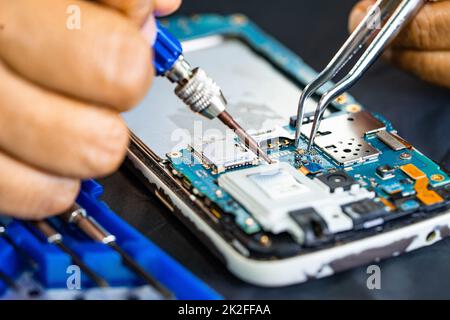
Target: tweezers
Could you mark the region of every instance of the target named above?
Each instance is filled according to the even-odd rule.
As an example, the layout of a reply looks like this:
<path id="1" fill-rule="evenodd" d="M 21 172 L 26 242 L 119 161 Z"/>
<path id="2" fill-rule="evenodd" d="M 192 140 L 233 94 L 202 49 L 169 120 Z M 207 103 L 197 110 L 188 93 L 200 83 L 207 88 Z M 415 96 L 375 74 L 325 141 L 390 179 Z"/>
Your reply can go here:
<path id="1" fill-rule="evenodd" d="M 335 78 L 340 71 L 351 62 L 360 51 L 365 48 L 363 53 L 350 70 L 337 84 L 333 84 L 330 89 L 323 94 L 318 103 L 315 111 L 313 123 L 308 143 L 307 152 L 311 149 L 318 131 L 322 117 L 329 104 L 355 84 L 381 55 L 384 50 L 399 33 L 402 29 L 418 12 L 425 4 L 428 0 L 378 0 L 352 34 L 323 71 L 310 83 L 305 87 L 299 100 L 296 126 L 295 143 L 298 148 L 299 146 L 306 102 L 310 98 L 326 85 L 330 85 L 330 81 Z"/>

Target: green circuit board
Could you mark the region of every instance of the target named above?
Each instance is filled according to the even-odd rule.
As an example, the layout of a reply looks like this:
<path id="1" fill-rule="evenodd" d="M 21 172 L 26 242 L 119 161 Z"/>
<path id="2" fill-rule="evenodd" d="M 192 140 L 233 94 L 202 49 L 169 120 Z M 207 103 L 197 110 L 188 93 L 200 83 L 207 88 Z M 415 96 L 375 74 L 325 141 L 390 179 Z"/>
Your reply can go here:
<path id="1" fill-rule="evenodd" d="M 396 151 L 392 149 L 373 134 L 365 137 L 366 141 L 381 153 L 377 159 L 348 167 L 344 167 L 337 164 L 326 154 L 316 147 L 310 154 L 301 156 L 298 151 L 306 149 L 306 138 L 302 136 L 302 141 L 297 149 L 289 140 L 283 147 L 268 151 L 269 156 L 277 161 L 287 163 L 297 169 L 304 167 L 310 172 L 309 176 L 313 177 L 340 170 L 344 170 L 364 188 L 376 193 L 376 197 L 382 199 L 385 206 L 395 206 L 394 212 L 399 213 L 405 212 L 410 213 L 421 208 L 425 205 L 416 198 L 416 192 L 414 188 L 414 182 L 406 173 L 402 171 L 401 167 L 410 164 L 419 169 L 429 178 L 430 188 L 443 190 L 450 185 L 450 178 L 438 165 L 414 148 Z M 216 173 L 210 166 L 205 164 L 191 149 L 184 149 L 174 157 L 172 153 L 168 158 L 173 167 L 192 187 L 195 193 L 205 197 L 222 211 L 233 216 L 237 225 L 248 234 L 253 234 L 261 231 L 261 227 L 248 211 L 228 193 L 218 185 L 218 179 L 223 173 Z M 377 168 L 388 165 L 392 170 L 388 179 L 380 177 L 377 172 Z M 391 124 L 379 116 L 375 116 L 384 122 L 388 130 L 393 130 Z M 284 129 L 293 134 L 295 129 L 287 125 Z M 243 170 L 246 166 L 231 169 L 230 171 Z M 399 203 L 398 207 L 393 203 Z M 393 200 L 393 195 L 397 196 Z"/>
<path id="2" fill-rule="evenodd" d="M 266 167 L 263 162 L 249 154 L 236 137 L 235 160 L 227 162 L 224 155 L 212 156 L 194 144 L 166 155 L 174 174 L 196 199 L 200 199 L 219 223 L 226 223 L 228 229 L 230 220 L 244 234 L 248 236 L 244 242 L 256 240 L 261 246 L 258 250 L 265 252 L 270 243 L 278 243 L 273 251 L 283 250 L 286 240 L 285 233 L 289 234 L 287 242 L 311 246 L 323 243 L 341 234 L 353 234 L 355 230 L 367 230 L 419 214 L 433 214 L 447 211 L 450 206 L 450 179 L 448 172 L 400 137 L 390 122 L 379 115 L 367 112 L 348 92 L 330 105 L 330 113 L 322 123 L 329 121 L 330 131 L 344 124 L 345 120 L 361 114 L 377 128 L 366 128 L 348 141 L 344 128 L 317 140 L 310 152 L 305 152 L 307 144 L 307 134 L 303 134 L 299 146 L 295 146 L 292 139 L 295 125 L 291 123 L 274 129 L 266 141 L 258 141 L 272 159 L 289 171 L 288 178 L 282 177 L 286 187 L 292 187 L 297 182 L 297 196 L 285 197 L 280 193 L 271 198 L 271 188 L 277 192 L 279 185 L 273 184 L 267 189 L 264 185 L 240 187 L 240 183 L 255 173 L 254 169 Z M 277 41 L 266 34 L 244 16 L 236 15 L 225 17 L 210 15 L 204 15 L 191 19 L 170 19 L 165 22 L 166 27 L 179 38 L 186 41 L 217 36 L 238 40 L 250 48 L 300 89 L 316 77 L 317 73 L 300 58 Z M 321 191 L 327 207 L 323 208 L 320 201 L 314 201 L 302 196 L 302 184 L 311 190 Z M 204 141 L 204 146 L 210 149 L 218 149 L 222 145 Z M 354 161 L 347 161 L 336 156 L 347 153 Z M 319 97 L 333 84 L 329 83 L 318 92 Z M 340 223 L 332 221 L 335 215 L 341 216 Z M 334 179 L 336 175 L 344 178 L 345 182 Z M 361 121 L 362 128 L 368 121 Z M 353 145 L 343 149 L 344 144 Z M 287 251 L 289 256 L 295 249 Z M 305 193 L 314 197 L 313 192 Z M 367 151 L 367 156 L 359 154 Z"/>

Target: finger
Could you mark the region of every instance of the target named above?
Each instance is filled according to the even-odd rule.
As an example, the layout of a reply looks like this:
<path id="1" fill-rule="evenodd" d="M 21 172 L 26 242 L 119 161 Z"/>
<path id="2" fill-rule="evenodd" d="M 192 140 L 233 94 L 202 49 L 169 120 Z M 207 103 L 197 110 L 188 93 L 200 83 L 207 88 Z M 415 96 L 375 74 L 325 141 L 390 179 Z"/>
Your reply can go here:
<path id="1" fill-rule="evenodd" d="M 18 159 L 47 171 L 60 175 L 82 178 L 101 176 L 108 174 L 116 170 L 124 158 L 128 144 L 128 129 L 117 113 L 108 109 L 82 103 L 50 92 L 35 86 L 15 75 L 0 64 L 0 148 Z"/>
<path id="2" fill-rule="evenodd" d="M 173 13 L 181 4 L 181 0 L 97 0 L 99 2 L 117 9 L 121 12 L 128 16 L 132 21 L 139 25 L 143 25 L 147 19 L 151 14 L 162 15 L 167 15 Z"/>
<path id="3" fill-rule="evenodd" d="M 168 15 L 172 13 L 177 10 L 180 6 L 182 1 L 180 0 L 155 0 L 155 10 L 154 15 L 157 16 L 163 16 Z M 148 42 L 153 44 L 156 38 L 156 24 L 155 17 L 151 14 L 144 23 L 141 29 L 141 31 L 144 36 L 148 41 Z"/>
<path id="4" fill-rule="evenodd" d="M 392 49 L 388 56 L 390 61 L 401 68 L 410 72 L 431 83 L 450 88 L 450 73 L 447 71 L 450 70 L 450 51 L 427 51 L 405 50 L 400 50 Z"/>
<path id="5" fill-rule="evenodd" d="M 138 27 L 120 14 L 97 4 L 76 0 L 39 0 L 16 0 L 14 1 L 0 1 L 0 20 L 3 26 L 0 35 L 0 57 L 17 72 L 38 84 L 74 97 L 88 101 L 114 107 L 122 111 L 134 106 L 147 92 L 154 73 L 152 66 L 150 45 L 141 34 Z M 76 24 L 77 17 L 75 7 L 81 12 L 79 30 Z M 66 14 L 68 10 L 75 9 L 74 13 Z"/>
<path id="6" fill-rule="evenodd" d="M 450 49 L 450 1 L 441 1 L 427 4 L 412 21 L 401 33 L 394 43 L 393 45 L 398 48 L 425 50 L 445 50 Z"/>
<path id="7" fill-rule="evenodd" d="M 153 13 L 154 7 L 154 0 L 98 0 L 98 2 L 109 6 L 114 8 L 118 10 L 129 17 L 133 22 L 140 26 L 144 23 L 149 15 Z"/>
<path id="8" fill-rule="evenodd" d="M 155 0 L 155 12 L 157 16 L 163 16 L 171 14 L 174 12 L 181 6 L 182 0 Z"/>
<path id="9" fill-rule="evenodd" d="M 26 219 L 41 219 L 47 216 L 62 212 L 70 207 L 74 202 L 79 190 L 79 182 L 73 179 L 63 178 L 48 174 L 26 165 L 0 152 L 0 172 L 2 172 L 0 179 L 0 213 Z"/>
<path id="10" fill-rule="evenodd" d="M 400 34 L 392 45 L 397 48 L 427 50 L 445 50 L 450 48 L 450 1 L 443 0 L 428 3 L 425 6 L 405 29 Z M 367 13 L 369 9 L 376 1 L 370 0 L 364 0 L 357 4 L 352 11 L 349 21 L 349 29 L 353 31 Z"/>

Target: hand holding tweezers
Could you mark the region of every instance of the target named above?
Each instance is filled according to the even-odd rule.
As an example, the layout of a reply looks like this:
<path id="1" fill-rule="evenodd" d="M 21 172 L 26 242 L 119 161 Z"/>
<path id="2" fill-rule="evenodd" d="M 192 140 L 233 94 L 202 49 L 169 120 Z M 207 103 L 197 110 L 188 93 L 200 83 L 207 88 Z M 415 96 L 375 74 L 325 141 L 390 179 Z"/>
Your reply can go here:
<path id="1" fill-rule="evenodd" d="M 414 17 L 423 6 L 427 0 L 378 0 L 376 4 L 371 8 L 366 16 L 328 65 L 318 76 L 318 77 L 305 87 L 299 102 L 298 109 L 295 142 L 298 148 L 301 132 L 301 128 L 303 121 L 305 104 L 307 100 L 321 88 L 335 77 L 343 67 L 347 65 L 361 49 L 366 48 L 359 59 L 354 65 L 352 69 L 336 84 L 323 95 L 318 104 L 315 113 L 307 150 L 308 152 L 313 144 L 324 112 L 331 102 L 333 101 L 356 83 L 376 60 L 390 43 L 399 33 L 406 24 Z"/>

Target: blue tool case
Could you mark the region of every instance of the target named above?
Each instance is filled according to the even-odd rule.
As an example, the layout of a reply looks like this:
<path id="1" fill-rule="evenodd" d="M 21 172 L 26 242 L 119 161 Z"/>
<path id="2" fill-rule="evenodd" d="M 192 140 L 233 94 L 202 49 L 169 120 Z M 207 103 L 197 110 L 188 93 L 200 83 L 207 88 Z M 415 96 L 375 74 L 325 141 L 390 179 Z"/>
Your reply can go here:
<path id="1" fill-rule="evenodd" d="M 18 290 L 9 289 L 4 279 L 0 278 L 0 298 L 30 298 L 38 297 L 69 298 L 80 297 L 80 292 L 92 290 L 98 293 L 93 298 L 123 298 L 123 295 L 117 295 L 118 290 L 122 292 L 139 292 L 136 298 L 158 298 L 158 294 L 142 295 L 144 283 L 141 279 L 123 264 L 120 255 L 105 244 L 91 240 L 79 230 L 64 223 L 59 218 L 51 218 L 50 222 L 64 238 L 64 244 L 72 250 L 89 268 L 108 282 L 109 287 L 104 289 L 95 288 L 94 282 L 81 272 L 81 290 L 69 290 L 68 283 L 72 274 L 71 267 L 73 263 L 70 256 L 36 232 L 28 223 L 17 220 L 9 220 L 3 219 L 3 224 L 7 225 L 5 238 L 0 236 L 0 270 L 2 274 L 15 281 L 18 285 Z M 106 230 L 116 236 L 116 243 L 146 271 L 170 291 L 176 299 L 221 299 L 219 295 L 187 270 L 162 250 L 119 217 L 103 202 L 99 198 L 103 192 L 103 186 L 91 180 L 83 182 L 77 203 Z M 42 292 L 52 292 L 57 293 L 52 295 L 40 295 L 34 289 L 24 295 L 12 295 L 11 291 L 20 291 L 20 286 L 24 283 L 31 283 L 37 283 Z M 72 291 L 77 291 L 77 295 L 68 293 Z M 116 295 L 107 293 L 116 291 Z"/>

